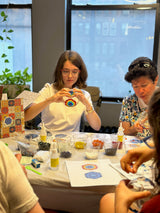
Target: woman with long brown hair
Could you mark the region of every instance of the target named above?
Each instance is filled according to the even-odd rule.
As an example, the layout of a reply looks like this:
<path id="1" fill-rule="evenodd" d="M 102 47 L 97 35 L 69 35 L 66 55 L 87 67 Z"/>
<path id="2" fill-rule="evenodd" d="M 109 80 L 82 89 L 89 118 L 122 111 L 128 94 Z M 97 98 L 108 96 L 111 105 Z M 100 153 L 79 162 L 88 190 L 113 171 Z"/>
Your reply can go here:
<path id="1" fill-rule="evenodd" d="M 38 97 L 26 111 L 25 109 L 25 122 L 32 119 L 41 112 L 42 114 L 42 120 L 46 128 L 51 130 L 58 131 L 80 131 L 80 122 L 83 115 L 87 121 L 92 128 L 98 131 L 101 126 L 101 121 L 98 115 L 94 110 L 90 94 L 86 91 L 82 89 L 86 87 L 86 81 L 88 76 L 86 67 L 80 55 L 76 51 L 67 50 L 61 54 L 56 66 L 54 73 L 54 80 L 52 84 L 46 83 L 39 93 Z M 67 103 L 67 99 L 71 101 Z M 73 105 L 75 107 L 69 107 Z"/>

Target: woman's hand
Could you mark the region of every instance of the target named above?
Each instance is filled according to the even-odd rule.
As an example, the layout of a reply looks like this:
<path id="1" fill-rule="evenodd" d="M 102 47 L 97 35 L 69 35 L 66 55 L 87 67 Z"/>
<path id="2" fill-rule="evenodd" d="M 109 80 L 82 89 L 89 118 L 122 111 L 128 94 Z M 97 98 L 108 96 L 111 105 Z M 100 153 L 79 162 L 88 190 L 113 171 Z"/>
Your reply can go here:
<path id="1" fill-rule="evenodd" d="M 49 98 L 47 98 L 47 101 L 51 102 L 49 103 L 55 102 L 59 103 L 60 102 L 64 102 L 63 97 L 67 96 L 65 97 L 71 97 L 71 94 L 69 93 L 70 89 L 68 88 L 63 88 L 56 93 L 56 94 Z"/>
<path id="2" fill-rule="evenodd" d="M 137 120 L 134 125 L 133 125 L 135 129 L 136 132 L 141 132 L 142 134 L 143 130 L 143 127 Z"/>
<path id="3" fill-rule="evenodd" d="M 141 146 L 143 147 L 137 147 L 139 148 L 132 149 L 127 152 L 128 153 L 124 155 L 120 161 L 121 165 L 121 168 L 128 173 L 130 172 L 132 173 L 136 173 L 140 165 L 145 162 L 149 160 L 154 156 L 155 152 L 155 150 L 153 149 L 151 149 L 145 146 Z"/>
<path id="4" fill-rule="evenodd" d="M 74 95 L 74 96 L 78 98 L 80 102 L 81 101 L 86 107 L 86 110 L 91 110 L 92 108 L 91 104 L 89 102 L 86 98 L 82 91 L 79 89 L 75 88 L 73 89 Z"/>
<path id="5" fill-rule="evenodd" d="M 122 180 L 116 188 L 115 199 L 115 212 L 118 213 L 127 213 L 130 206 L 133 202 L 139 199 L 141 199 L 150 196 L 151 193 L 148 191 L 142 191 L 138 192 L 130 190 L 126 185 L 129 182 L 127 181 Z"/>
<path id="6" fill-rule="evenodd" d="M 19 163 L 20 163 L 22 155 L 20 154 L 15 154 L 15 156 L 17 159 Z M 21 167 L 27 178 L 27 172 L 24 165 L 20 164 Z"/>
<path id="7" fill-rule="evenodd" d="M 86 115 L 87 120 L 90 126 L 97 131 L 99 131 L 99 130 L 101 126 L 101 121 L 98 115 L 93 109 L 91 104 L 87 99 L 83 93 L 80 89 L 75 88 L 73 89 L 74 97 L 75 97 L 84 104 L 86 108 L 86 112 L 89 112 Z"/>
<path id="8" fill-rule="evenodd" d="M 146 128 L 146 124 L 147 122 L 147 128 L 149 128 L 148 124 L 149 125 L 147 121 L 148 121 L 148 117 L 147 112 L 146 110 L 144 115 L 144 111 L 142 115 L 140 115 L 140 116 L 136 122 L 135 122 L 134 126 L 137 132 L 143 132 L 143 129 Z"/>

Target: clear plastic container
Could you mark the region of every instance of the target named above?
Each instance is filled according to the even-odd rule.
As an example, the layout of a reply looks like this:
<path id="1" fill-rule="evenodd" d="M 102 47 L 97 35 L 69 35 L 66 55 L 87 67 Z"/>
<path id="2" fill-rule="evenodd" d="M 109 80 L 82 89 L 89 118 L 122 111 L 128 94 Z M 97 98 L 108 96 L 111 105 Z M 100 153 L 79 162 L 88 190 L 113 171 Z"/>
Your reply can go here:
<path id="1" fill-rule="evenodd" d="M 91 141 L 93 148 L 102 149 L 103 149 L 105 139 L 105 135 L 103 134 L 95 134 L 91 137 Z"/>
<path id="2" fill-rule="evenodd" d="M 68 158 L 72 156 L 71 141 L 71 137 L 68 135 L 62 134 L 58 134 L 60 135 L 56 135 L 55 138 L 55 139 L 57 143 L 58 151 L 59 151 L 60 157 L 64 158 Z"/>
<path id="3" fill-rule="evenodd" d="M 105 154 L 109 156 L 115 156 L 118 148 L 119 148 L 119 144 L 121 143 L 117 140 L 117 135 L 113 134 L 112 135 L 111 133 L 110 138 L 108 138 L 105 140 L 104 147 Z"/>
<path id="4" fill-rule="evenodd" d="M 79 133 L 80 134 L 75 134 L 73 138 L 74 143 L 74 147 L 77 149 L 85 149 L 87 144 L 88 139 L 87 135 Z"/>
<path id="5" fill-rule="evenodd" d="M 151 195 L 145 198 L 139 199 L 134 202 L 136 202 L 138 207 L 141 209 L 144 203 L 151 199 L 156 193 L 157 195 L 158 189 L 158 188 L 154 182 L 150 179 L 142 176 L 143 177 L 139 177 L 130 181 L 128 181 L 130 182 L 126 185 L 134 191 L 142 191 L 146 190 L 151 192 Z M 153 211 L 154 213 L 154 210 Z"/>
<path id="6" fill-rule="evenodd" d="M 141 146 L 141 143 L 137 140 L 129 140 L 125 139 L 124 142 L 124 149 L 127 154 L 128 150 L 130 150 Z"/>

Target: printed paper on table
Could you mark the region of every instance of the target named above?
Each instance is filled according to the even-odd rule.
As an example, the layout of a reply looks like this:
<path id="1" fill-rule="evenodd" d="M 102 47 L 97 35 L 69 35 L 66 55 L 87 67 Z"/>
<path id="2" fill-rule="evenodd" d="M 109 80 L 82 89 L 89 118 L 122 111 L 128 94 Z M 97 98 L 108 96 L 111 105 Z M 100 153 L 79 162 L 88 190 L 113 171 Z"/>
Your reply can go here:
<path id="1" fill-rule="evenodd" d="M 110 166 L 109 165 L 110 161 L 108 160 L 93 160 L 89 161 L 66 161 L 66 164 L 69 176 L 70 182 L 72 187 L 78 187 L 91 186 L 110 185 L 117 185 L 122 178 L 121 178 L 120 174 L 116 171 Z"/>

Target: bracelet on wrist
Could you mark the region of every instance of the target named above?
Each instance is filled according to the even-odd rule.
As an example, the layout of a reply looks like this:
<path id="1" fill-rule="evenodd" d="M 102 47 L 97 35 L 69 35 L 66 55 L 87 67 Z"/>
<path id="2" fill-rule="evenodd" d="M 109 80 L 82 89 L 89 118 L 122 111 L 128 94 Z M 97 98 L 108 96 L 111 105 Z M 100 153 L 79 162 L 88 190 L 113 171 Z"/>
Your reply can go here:
<path id="1" fill-rule="evenodd" d="M 92 113 L 94 110 L 92 107 L 90 110 L 86 110 L 86 114 Z"/>

